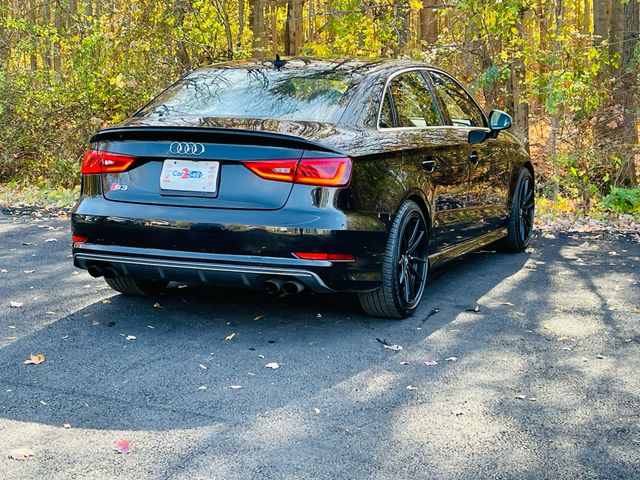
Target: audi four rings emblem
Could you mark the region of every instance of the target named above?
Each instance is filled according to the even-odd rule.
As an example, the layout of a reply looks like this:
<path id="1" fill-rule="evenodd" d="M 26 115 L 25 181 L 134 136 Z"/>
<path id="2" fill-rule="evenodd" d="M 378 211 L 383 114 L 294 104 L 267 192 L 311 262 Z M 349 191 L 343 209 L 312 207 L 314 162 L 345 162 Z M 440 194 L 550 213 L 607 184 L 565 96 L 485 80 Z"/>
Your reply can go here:
<path id="1" fill-rule="evenodd" d="M 204 153 L 205 149 L 204 145 L 200 143 L 182 142 L 172 142 L 169 148 L 169 152 L 173 155 L 183 155 L 200 156 Z"/>

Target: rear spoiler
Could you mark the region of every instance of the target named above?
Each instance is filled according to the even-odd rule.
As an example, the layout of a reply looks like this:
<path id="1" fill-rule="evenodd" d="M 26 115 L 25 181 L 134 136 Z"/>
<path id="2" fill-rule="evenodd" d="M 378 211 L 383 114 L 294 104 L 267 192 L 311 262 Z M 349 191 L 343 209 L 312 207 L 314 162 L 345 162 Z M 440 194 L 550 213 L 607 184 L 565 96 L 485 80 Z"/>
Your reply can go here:
<path id="1" fill-rule="evenodd" d="M 156 127 L 136 126 L 106 128 L 97 132 L 91 137 L 90 142 L 133 140 L 187 141 L 194 142 L 231 144 L 254 145 L 259 145 L 322 151 L 341 154 L 342 153 L 327 146 L 296 136 L 270 132 L 236 129 L 193 127 L 176 127 L 162 126 Z"/>

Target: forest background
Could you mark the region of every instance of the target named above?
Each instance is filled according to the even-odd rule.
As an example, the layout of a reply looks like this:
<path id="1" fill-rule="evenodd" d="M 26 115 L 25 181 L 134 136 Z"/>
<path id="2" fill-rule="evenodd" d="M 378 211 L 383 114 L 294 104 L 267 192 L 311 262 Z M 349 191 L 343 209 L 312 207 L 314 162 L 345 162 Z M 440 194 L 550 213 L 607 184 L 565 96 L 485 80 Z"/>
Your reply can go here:
<path id="1" fill-rule="evenodd" d="M 241 58 L 273 58 L 276 52 L 282 56 L 412 58 L 442 67 L 463 80 L 485 109 L 503 108 L 514 117 L 513 132 L 526 143 L 535 161 L 539 208 L 548 211 L 592 216 L 607 212 L 640 214 L 638 126 L 640 59 L 640 2 L 636 0 L 111 0 L 0 0 L 0 193 L 13 196 L 22 191 L 43 191 L 52 202 L 70 202 L 77 193 L 80 159 L 90 134 L 100 127 L 117 123 L 183 74 L 202 65 Z"/>

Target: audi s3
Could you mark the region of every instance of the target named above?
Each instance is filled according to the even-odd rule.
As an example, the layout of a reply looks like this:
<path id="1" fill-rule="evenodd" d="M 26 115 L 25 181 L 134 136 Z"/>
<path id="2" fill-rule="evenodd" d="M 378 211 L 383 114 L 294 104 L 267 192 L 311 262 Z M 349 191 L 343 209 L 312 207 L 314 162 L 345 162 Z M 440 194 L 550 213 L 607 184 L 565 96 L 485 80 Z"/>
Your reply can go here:
<path id="1" fill-rule="evenodd" d="M 263 290 L 276 294 L 354 292 L 369 315 L 403 319 L 416 310 L 424 294 L 430 268 L 484 246 L 513 253 L 524 250 L 530 242 L 534 215 L 534 172 L 529 156 L 520 141 L 506 131 L 512 124 L 509 115 L 497 109 L 486 114 L 462 85 L 444 70 L 409 60 L 335 61 L 298 58 L 274 62 L 249 60 L 221 64 L 191 72 L 159 94 L 120 125 L 97 131 L 91 138 L 81 166 L 81 196 L 72 213 L 73 263 L 125 295 L 156 295 L 172 281 Z"/>

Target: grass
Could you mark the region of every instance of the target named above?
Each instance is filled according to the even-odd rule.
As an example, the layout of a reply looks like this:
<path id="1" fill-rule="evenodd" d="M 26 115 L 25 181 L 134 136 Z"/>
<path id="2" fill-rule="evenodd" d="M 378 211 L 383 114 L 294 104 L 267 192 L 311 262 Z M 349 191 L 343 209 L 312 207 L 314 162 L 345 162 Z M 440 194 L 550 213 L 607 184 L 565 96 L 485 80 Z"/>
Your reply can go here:
<path id="1" fill-rule="evenodd" d="M 68 188 L 53 186 L 47 183 L 39 185 L 28 185 L 13 181 L 4 184 L 0 184 L 0 206 L 8 206 L 31 205 L 40 207 L 61 208 L 65 209 L 73 207 L 79 196 L 80 191 L 80 187 Z"/>

